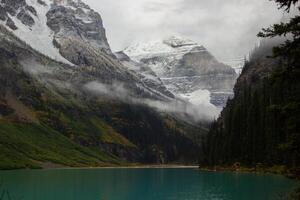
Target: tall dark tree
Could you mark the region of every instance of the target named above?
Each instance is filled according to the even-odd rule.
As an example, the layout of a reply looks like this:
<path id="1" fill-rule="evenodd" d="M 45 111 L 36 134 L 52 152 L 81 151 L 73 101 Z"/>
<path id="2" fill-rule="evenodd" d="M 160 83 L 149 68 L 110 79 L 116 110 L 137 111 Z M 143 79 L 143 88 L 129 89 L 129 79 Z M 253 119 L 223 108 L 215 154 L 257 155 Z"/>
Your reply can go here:
<path id="1" fill-rule="evenodd" d="M 272 0 L 275 1 L 280 7 L 281 8 L 285 8 L 286 11 L 289 11 L 291 6 L 294 5 L 296 5 L 299 0 Z"/>

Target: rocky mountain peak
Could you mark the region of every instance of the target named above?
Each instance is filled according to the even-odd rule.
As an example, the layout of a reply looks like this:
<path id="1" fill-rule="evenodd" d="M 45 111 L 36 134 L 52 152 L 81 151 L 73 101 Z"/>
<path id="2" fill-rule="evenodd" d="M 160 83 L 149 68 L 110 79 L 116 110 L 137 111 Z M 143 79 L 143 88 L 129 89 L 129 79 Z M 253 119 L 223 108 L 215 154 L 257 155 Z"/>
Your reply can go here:
<path id="1" fill-rule="evenodd" d="M 197 45 L 197 43 L 193 41 L 192 40 L 177 36 L 171 36 L 163 40 L 163 43 L 168 45 L 174 48 L 176 48 L 186 46 L 190 46 Z"/>
<path id="2" fill-rule="evenodd" d="M 206 49 L 201 45 L 200 45 L 196 42 L 192 41 L 192 40 L 177 36 L 169 36 L 168 38 L 149 41 L 144 41 L 136 42 L 124 49 L 124 52 L 130 56 L 134 60 L 138 61 L 147 57 L 153 57 L 154 55 L 158 55 L 158 56 L 163 54 L 166 55 L 166 54 L 179 56 L 183 56 L 184 54 L 197 49 L 202 51 L 206 51 Z"/>
<path id="3" fill-rule="evenodd" d="M 134 60 L 150 67 L 164 83 L 168 90 L 179 96 L 189 97 L 190 101 L 194 102 L 194 97 L 198 99 L 199 94 L 203 94 L 206 92 L 201 92 L 202 90 L 206 90 L 210 92 L 210 103 L 214 104 L 215 106 L 222 107 L 226 104 L 227 99 L 233 94 L 232 90 L 237 76 L 233 68 L 220 62 L 203 46 L 189 39 L 173 36 L 163 40 L 150 41 L 143 43 L 136 43 L 128 47 L 124 51 L 129 57 Z"/>
<path id="4" fill-rule="evenodd" d="M 0 0 L 0 24 L 4 25 L 9 29 L 13 31 L 15 35 L 32 47 L 42 53 L 56 60 L 70 64 L 70 62 L 77 65 L 83 63 L 79 61 L 82 58 L 70 57 L 67 52 L 66 46 L 72 46 L 76 45 L 86 49 L 94 49 L 94 51 L 100 51 L 113 57 L 110 47 L 108 43 L 100 14 L 91 9 L 91 8 L 80 0 Z"/>
<path id="5" fill-rule="evenodd" d="M 55 44 L 59 46 L 67 41 L 71 38 L 72 40 L 81 41 L 88 44 L 91 47 L 102 51 L 110 55 L 113 55 L 110 49 L 106 36 L 106 34 L 100 14 L 91 9 L 90 7 L 79 0 L 75 1 L 71 0 L 56 0 L 56 2 L 46 14 L 47 18 L 47 24 L 50 28 L 55 34 Z"/>

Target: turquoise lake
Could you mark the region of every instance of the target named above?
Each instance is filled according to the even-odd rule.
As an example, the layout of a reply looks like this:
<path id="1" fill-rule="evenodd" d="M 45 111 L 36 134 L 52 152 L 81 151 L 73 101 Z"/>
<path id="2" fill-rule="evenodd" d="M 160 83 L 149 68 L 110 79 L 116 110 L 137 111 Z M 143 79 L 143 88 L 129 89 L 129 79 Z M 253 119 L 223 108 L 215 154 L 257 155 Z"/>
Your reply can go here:
<path id="1" fill-rule="evenodd" d="M 298 185 L 297 183 L 281 176 L 271 175 L 258 175 L 247 173 L 241 173 L 205 172 L 194 169 L 60 169 L 58 170 L 36 170 L 0 171 L 0 180 L 3 184 L 2 188 L 7 189 L 12 199 L 33 200 L 270 200 L 277 199 L 281 193 L 288 192 Z M 5 196 L 4 200 L 10 198 Z"/>

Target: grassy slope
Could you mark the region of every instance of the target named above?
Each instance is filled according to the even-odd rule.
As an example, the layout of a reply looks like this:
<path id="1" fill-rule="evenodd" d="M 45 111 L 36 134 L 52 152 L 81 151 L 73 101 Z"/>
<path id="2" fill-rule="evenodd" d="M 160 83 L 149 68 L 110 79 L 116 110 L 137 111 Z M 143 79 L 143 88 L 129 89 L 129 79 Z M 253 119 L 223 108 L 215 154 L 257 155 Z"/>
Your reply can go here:
<path id="1" fill-rule="evenodd" d="M 0 127 L 0 169 L 23 168 L 32 168 L 39 167 L 39 165 L 36 161 L 46 162 L 47 161 L 69 166 L 100 166 L 108 163 L 115 164 L 120 164 L 120 161 L 112 156 L 105 153 L 99 150 L 97 151 L 76 144 L 63 135 L 44 125 L 40 124 L 30 124 L 16 123 L 0 120 Z"/>

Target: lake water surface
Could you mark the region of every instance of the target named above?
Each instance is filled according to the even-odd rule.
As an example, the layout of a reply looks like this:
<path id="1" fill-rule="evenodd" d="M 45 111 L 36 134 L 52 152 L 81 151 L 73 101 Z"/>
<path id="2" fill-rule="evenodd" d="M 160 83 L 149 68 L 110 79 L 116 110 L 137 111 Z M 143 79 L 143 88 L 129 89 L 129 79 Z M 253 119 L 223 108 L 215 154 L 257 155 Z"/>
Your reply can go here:
<path id="1" fill-rule="evenodd" d="M 31 200 L 272 200 L 277 198 L 280 193 L 291 191 L 298 183 L 280 176 L 270 175 L 258 175 L 246 173 L 241 173 L 205 172 L 194 169 L 60 169 L 58 170 L 31 170 L 9 171 L 0 171 L 0 180 L 4 185 L 14 199 Z M 5 197 L 4 200 L 9 198 Z"/>

